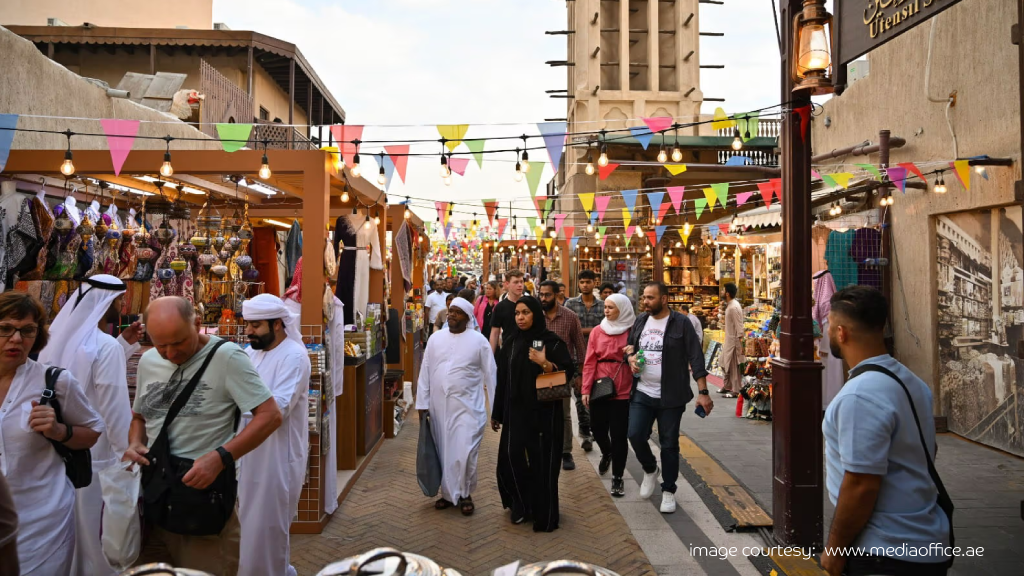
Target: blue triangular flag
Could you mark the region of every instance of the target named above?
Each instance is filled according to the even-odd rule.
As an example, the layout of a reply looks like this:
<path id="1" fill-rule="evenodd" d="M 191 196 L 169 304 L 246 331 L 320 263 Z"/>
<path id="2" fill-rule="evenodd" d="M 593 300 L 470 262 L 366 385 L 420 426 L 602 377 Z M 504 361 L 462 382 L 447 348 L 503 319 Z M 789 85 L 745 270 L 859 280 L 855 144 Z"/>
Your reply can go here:
<path id="1" fill-rule="evenodd" d="M 649 203 L 652 211 L 652 219 L 657 220 L 665 193 L 663 190 L 658 192 L 651 192 L 647 194 Z"/>
<path id="2" fill-rule="evenodd" d="M 570 239 L 570 251 L 575 251 L 578 243 L 579 241 L 579 237 L 574 237 Z"/>
<path id="3" fill-rule="evenodd" d="M 8 160 L 12 144 L 19 115 L 15 114 L 0 114 L 0 172 L 2 172 Z"/>
<path id="4" fill-rule="evenodd" d="M 750 162 L 750 158 L 745 156 L 734 156 L 729 158 L 725 164 L 727 166 L 742 166 L 747 164 Z"/>
<path id="5" fill-rule="evenodd" d="M 593 210 L 591 213 L 590 224 L 593 225 L 597 223 L 598 218 L 598 214 L 597 210 Z"/>
<path id="6" fill-rule="evenodd" d="M 659 243 L 668 226 L 666 225 L 660 225 L 655 227 L 656 237 Z"/>
<path id="7" fill-rule="evenodd" d="M 633 216 L 638 190 L 624 190 L 620 192 L 628 210 L 631 216 Z"/>
<path id="8" fill-rule="evenodd" d="M 395 171 L 395 166 L 393 161 L 389 155 L 385 155 L 383 162 L 385 172 L 386 182 L 386 190 L 389 190 L 392 183 L 394 179 L 393 178 Z"/>
<path id="9" fill-rule="evenodd" d="M 708 228 L 709 233 L 713 239 L 716 239 L 720 232 L 720 229 L 718 225 L 709 225 Z"/>
<path id="10" fill-rule="evenodd" d="M 635 139 L 641 144 L 644 150 L 646 151 L 654 135 L 647 126 L 642 126 L 640 127 L 631 127 L 630 131 Z"/>
<path id="11" fill-rule="evenodd" d="M 554 170 L 557 174 L 560 161 L 565 147 L 567 124 L 566 122 L 545 122 L 537 124 L 538 129 L 542 135 Z"/>

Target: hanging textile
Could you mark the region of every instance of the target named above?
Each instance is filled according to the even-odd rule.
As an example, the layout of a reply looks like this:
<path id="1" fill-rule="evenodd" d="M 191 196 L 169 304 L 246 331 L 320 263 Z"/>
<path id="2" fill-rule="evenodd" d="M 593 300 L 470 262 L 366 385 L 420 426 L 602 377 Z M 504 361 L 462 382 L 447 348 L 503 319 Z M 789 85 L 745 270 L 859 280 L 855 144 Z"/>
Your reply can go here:
<path id="1" fill-rule="evenodd" d="M 336 294 L 344 305 L 345 324 L 354 324 L 357 312 L 360 319 L 365 315 L 369 288 L 369 272 L 371 268 L 378 270 L 383 269 L 377 227 L 373 220 L 367 220 L 365 215 L 352 214 L 340 216 L 336 222 L 335 235 L 336 249 L 341 251 L 341 256 Z M 369 227 L 364 226 L 366 222 L 370 223 Z"/>
<path id="2" fill-rule="evenodd" d="M 301 228 L 297 220 L 294 220 L 288 233 L 285 245 L 286 269 L 286 283 L 290 283 L 293 274 L 298 260 L 302 255 L 302 233 Z"/>
<path id="3" fill-rule="evenodd" d="M 413 285 L 411 281 L 412 269 L 412 246 L 411 229 L 407 222 L 404 221 L 393 242 L 393 244 L 398 255 L 403 279 L 403 284 L 405 291 L 411 290 Z"/>
<path id="4" fill-rule="evenodd" d="M 258 278 L 264 282 L 264 292 L 283 298 L 283 291 L 280 286 L 278 263 L 277 237 L 275 229 L 263 227 L 253 228 L 253 241 L 248 245 L 254 268 L 258 271 Z"/>
<path id="5" fill-rule="evenodd" d="M 832 275 L 837 289 L 841 289 L 858 283 L 858 270 L 857 265 L 851 257 L 850 251 L 854 238 L 854 231 L 849 230 L 844 232 L 832 231 L 829 236 L 825 256 L 828 268 Z"/>
<path id="6" fill-rule="evenodd" d="M 853 240 L 851 246 L 851 257 L 857 265 L 858 274 L 857 279 L 857 284 L 882 289 L 882 271 L 880 266 L 865 263 L 866 260 L 874 260 L 881 257 L 881 232 L 874 228 L 861 228 L 854 231 Z"/>

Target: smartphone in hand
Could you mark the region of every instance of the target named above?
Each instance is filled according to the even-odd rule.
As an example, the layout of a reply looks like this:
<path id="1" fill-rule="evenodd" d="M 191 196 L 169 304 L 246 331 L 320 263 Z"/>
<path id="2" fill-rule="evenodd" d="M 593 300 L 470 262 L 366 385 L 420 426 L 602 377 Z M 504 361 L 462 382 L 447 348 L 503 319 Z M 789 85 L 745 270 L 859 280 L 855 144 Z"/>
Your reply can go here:
<path id="1" fill-rule="evenodd" d="M 707 414 L 703 406 L 698 404 L 695 410 L 695 414 L 699 417 L 701 418 L 705 418 Z"/>

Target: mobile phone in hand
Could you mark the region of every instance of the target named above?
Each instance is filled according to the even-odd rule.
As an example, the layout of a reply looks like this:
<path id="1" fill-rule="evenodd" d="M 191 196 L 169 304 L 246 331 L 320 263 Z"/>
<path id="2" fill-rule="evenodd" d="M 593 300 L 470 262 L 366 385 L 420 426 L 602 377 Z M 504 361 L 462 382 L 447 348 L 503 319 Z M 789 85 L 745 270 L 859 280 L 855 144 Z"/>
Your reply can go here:
<path id="1" fill-rule="evenodd" d="M 540 351 L 543 349 L 544 345 L 542 340 L 533 340 L 532 343 L 532 348 L 535 350 Z"/>
<path id="2" fill-rule="evenodd" d="M 695 410 L 695 414 L 699 417 L 701 418 L 705 418 L 707 414 L 703 406 L 698 404 Z"/>

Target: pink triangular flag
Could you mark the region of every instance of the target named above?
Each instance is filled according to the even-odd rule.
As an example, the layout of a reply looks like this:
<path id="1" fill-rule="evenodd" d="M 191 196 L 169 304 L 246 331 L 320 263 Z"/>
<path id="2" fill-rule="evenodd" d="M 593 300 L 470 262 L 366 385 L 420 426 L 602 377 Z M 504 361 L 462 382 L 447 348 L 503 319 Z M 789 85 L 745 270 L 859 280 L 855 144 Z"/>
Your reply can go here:
<path id="1" fill-rule="evenodd" d="M 736 197 L 737 207 L 745 204 L 753 193 L 754 192 L 739 192 L 734 196 Z"/>
<path id="2" fill-rule="evenodd" d="M 461 176 L 464 176 L 468 165 L 471 159 L 467 158 L 453 158 L 448 159 L 448 164 L 450 169 L 455 173 Z"/>
<path id="3" fill-rule="evenodd" d="M 573 237 L 573 235 L 575 228 L 574 226 L 564 226 L 563 229 L 565 232 L 565 238 L 570 241 Z"/>
<path id="4" fill-rule="evenodd" d="M 410 145 L 396 145 L 394 146 L 385 146 L 384 150 L 389 155 L 402 182 L 405 183 L 406 172 L 408 164 Z"/>
<path id="5" fill-rule="evenodd" d="M 651 132 L 660 132 L 667 129 L 673 125 L 673 118 L 669 117 L 652 117 L 650 118 L 641 118 L 645 125 L 649 128 Z"/>
<path id="6" fill-rule="evenodd" d="M 560 233 L 565 219 L 567 216 L 567 214 L 556 214 L 554 217 L 556 234 Z"/>
<path id="7" fill-rule="evenodd" d="M 774 194 L 774 190 L 773 185 L 769 182 L 762 182 L 756 184 L 762 196 L 764 202 L 766 206 L 770 208 L 772 202 L 772 198 Z"/>
<path id="8" fill-rule="evenodd" d="M 115 175 L 119 175 L 125 161 L 130 152 L 139 129 L 140 122 L 136 120 L 101 119 L 100 122 L 106 136 Z"/>
<path id="9" fill-rule="evenodd" d="M 595 203 L 598 214 L 598 221 L 603 222 L 604 215 L 607 208 L 611 199 L 611 196 L 599 196 L 595 198 Z"/>
<path id="10" fill-rule="evenodd" d="M 625 235 L 626 239 L 630 239 L 633 235 L 635 231 L 635 226 L 631 225 L 626 228 Z"/>
<path id="11" fill-rule="evenodd" d="M 906 180 L 908 172 L 907 168 L 900 166 L 898 167 L 892 167 L 886 168 L 886 173 L 890 181 L 894 184 L 905 194 Z"/>
<path id="12" fill-rule="evenodd" d="M 620 165 L 616 163 L 610 163 L 605 166 L 599 166 L 599 176 L 600 180 L 604 180 L 608 178 L 615 169 Z"/>
<path id="13" fill-rule="evenodd" d="M 358 150 L 356 145 L 351 142 L 361 139 L 364 126 L 352 125 L 333 125 L 329 128 L 334 138 L 338 141 L 338 145 L 345 163 L 351 168 L 354 161 L 354 156 Z"/>
<path id="14" fill-rule="evenodd" d="M 508 218 L 497 218 L 497 222 L 498 236 L 499 240 L 503 235 L 508 222 Z"/>
<path id="15" fill-rule="evenodd" d="M 438 215 L 438 219 L 443 222 L 445 219 L 446 213 L 448 208 L 447 207 L 448 203 L 440 201 L 435 201 L 435 206 Z"/>
<path id="16" fill-rule="evenodd" d="M 670 198 L 673 207 L 677 213 L 681 213 L 682 202 L 684 197 L 685 186 L 677 186 L 673 187 L 667 187 L 666 189 Z"/>

